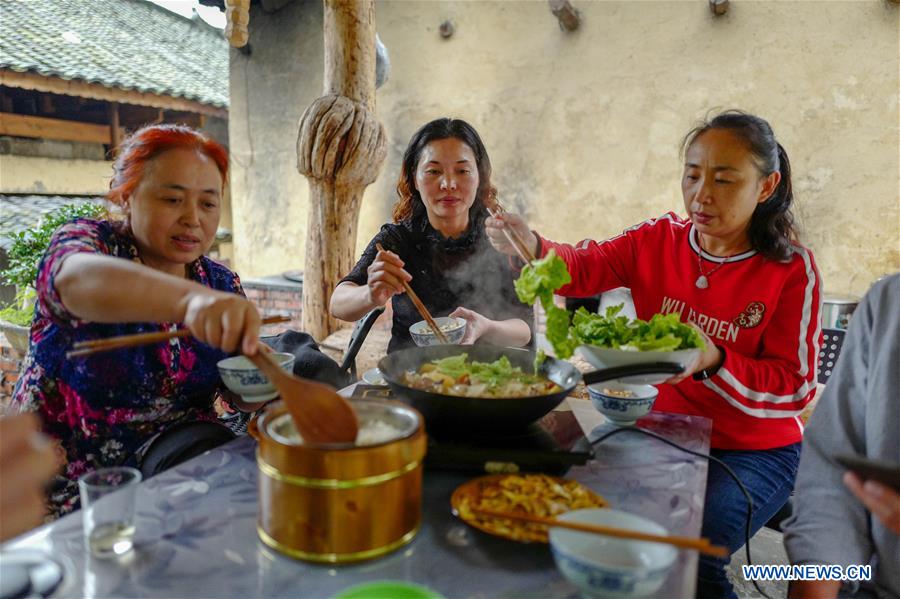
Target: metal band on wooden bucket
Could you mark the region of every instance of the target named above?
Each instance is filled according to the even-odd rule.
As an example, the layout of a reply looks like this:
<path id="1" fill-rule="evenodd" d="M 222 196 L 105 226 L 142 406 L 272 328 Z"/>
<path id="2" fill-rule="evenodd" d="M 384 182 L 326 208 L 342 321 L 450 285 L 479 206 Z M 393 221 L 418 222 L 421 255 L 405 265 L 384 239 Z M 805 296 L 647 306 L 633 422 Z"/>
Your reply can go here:
<path id="1" fill-rule="evenodd" d="M 363 551 L 348 553 L 316 553 L 303 551 L 286 546 L 269 535 L 261 526 L 257 525 L 258 536 L 264 544 L 288 556 L 308 561 L 327 563 L 344 563 L 374 558 L 386 554 L 411 541 L 419 531 L 420 525 L 418 525 L 398 539 L 384 546 Z"/>
<path id="2" fill-rule="evenodd" d="M 348 480 L 311 478 L 282 473 L 273 466 L 265 461 L 257 451 L 257 463 L 261 473 L 274 480 L 299 487 L 319 489 L 349 489 L 377 485 L 400 477 L 413 471 L 421 465 L 421 460 L 410 462 L 401 469 L 377 475 Z"/>

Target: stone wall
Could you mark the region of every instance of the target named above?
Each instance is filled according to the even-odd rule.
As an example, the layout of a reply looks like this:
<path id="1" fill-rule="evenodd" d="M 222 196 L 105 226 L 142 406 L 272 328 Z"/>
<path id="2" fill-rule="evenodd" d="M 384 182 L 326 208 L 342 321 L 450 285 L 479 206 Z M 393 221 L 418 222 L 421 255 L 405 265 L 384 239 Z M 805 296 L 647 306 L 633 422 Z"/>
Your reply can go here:
<path id="1" fill-rule="evenodd" d="M 389 215 L 402 151 L 414 130 L 429 119 L 449 115 L 467 119 L 480 130 L 491 156 L 502 202 L 525 213 L 534 227 L 554 239 L 575 242 L 587 236 L 604 238 L 642 220 L 672 210 L 681 213 L 679 141 L 696 120 L 714 108 L 739 107 L 768 118 L 791 158 L 803 241 L 814 250 L 828 291 L 861 294 L 877 277 L 900 268 L 900 153 L 898 97 L 900 86 L 900 5 L 880 0 L 849 2 L 733 2 L 725 17 L 713 17 L 706 1 L 574 1 L 584 18 L 577 32 L 563 33 L 545 1 L 414 1 L 380 0 L 376 4 L 378 33 L 391 54 L 390 80 L 377 92 L 377 112 L 389 135 L 389 154 L 383 172 L 364 197 L 357 247 L 360 251 Z M 306 180 L 295 171 L 297 126 L 302 111 L 322 92 L 322 2 L 296 0 L 270 15 L 255 3 L 251 9 L 249 54 L 232 49 L 230 135 L 234 164 L 236 266 L 244 276 L 267 275 L 303 266 L 308 194 Z M 455 22 L 455 34 L 444 40 L 437 31 L 444 20 Z"/>

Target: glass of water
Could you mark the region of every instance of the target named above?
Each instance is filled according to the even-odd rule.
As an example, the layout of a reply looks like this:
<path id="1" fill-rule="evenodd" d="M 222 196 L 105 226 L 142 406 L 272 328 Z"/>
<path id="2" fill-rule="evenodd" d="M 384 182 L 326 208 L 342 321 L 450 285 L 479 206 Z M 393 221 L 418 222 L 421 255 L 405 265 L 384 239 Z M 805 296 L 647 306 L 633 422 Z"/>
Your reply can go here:
<path id="1" fill-rule="evenodd" d="M 102 558 L 114 557 L 128 553 L 132 549 L 135 530 L 134 519 L 137 487 L 141 480 L 141 474 L 138 470 L 128 467 L 111 467 L 97 470 L 79 477 L 79 483 L 85 543 L 93 555 Z"/>

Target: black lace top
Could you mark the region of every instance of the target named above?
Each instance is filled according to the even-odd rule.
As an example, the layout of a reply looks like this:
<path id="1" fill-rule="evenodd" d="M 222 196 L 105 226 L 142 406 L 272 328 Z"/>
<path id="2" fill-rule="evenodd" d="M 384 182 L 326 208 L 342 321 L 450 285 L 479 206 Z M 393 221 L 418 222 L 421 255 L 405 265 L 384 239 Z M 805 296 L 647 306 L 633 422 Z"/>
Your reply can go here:
<path id="1" fill-rule="evenodd" d="M 448 239 L 432 227 L 424 214 L 399 224 L 385 224 L 369 244 L 352 270 L 343 280 L 365 286 L 367 279 L 367 270 L 377 253 L 376 243 L 380 242 L 384 248 L 399 255 L 405 264 L 405 268 L 413 277 L 410 285 L 434 317 L 447 316 L 458 307 L 463 307 L 477 312 L 493 320 L 520 319 L 533 327 L 532 307 L 520 303 L 514 292 L 513 281 L 518 275 L 512 271 L 506 256 L 499 253 L 491 247 L 484 230 L 484 216 L 475 214 L 465 234 L 458 238 Z M 393 319 L 392 335 L 388 348 L 388 353 L 414 345 L 407 328 L 422 319 L 412 302 L 405 293 L 392 297 Z"/>

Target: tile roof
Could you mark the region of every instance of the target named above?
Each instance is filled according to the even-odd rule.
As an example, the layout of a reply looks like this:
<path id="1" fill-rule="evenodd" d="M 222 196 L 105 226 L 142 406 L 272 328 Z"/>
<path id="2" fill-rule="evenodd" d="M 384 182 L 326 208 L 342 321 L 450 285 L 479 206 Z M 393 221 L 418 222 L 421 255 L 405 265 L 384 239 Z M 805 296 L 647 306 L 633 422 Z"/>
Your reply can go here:
<path id="1" fill-rule="evenodd" d="M 224 108 L 228 106 L 229 48 L 222 32 L 197 19 L 188 19 L 144 0 L 0 0 L 0 68 L 101 84 L 110 87 L 184 98 Z"/>
<path id="2" fill-rule="evenodd" d="M 7 250 L 11 243 L 10 234 L 20 232 L 33 227 L 37 225 L 42 216 L 64 205 L 90 201 L 101 203 L 105 202 L 104 198 L 96 197 L 48 196 L 40 195 L 0 195 L 0 248 Z"/>

